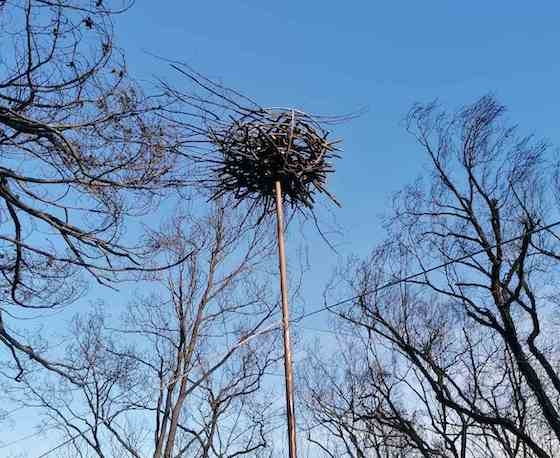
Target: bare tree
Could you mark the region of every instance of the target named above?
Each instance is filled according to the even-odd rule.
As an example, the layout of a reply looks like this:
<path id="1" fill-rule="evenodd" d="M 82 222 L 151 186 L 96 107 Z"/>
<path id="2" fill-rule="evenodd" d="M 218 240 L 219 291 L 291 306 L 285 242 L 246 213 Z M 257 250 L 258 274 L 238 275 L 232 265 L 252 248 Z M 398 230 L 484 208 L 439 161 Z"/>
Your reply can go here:
<path id="1" fill-rule="evenodd" d="M 113 16 L 128 10 L 129 1 L 87 0 L 7 0 L 0 3 L 0 32 L 3 38 L 0 66 L 0 223 L 0 286 L 1 290 L 0 339 L 10 352 L 15 377 L 20 378 L 24 370 L 21 353 L 50 369 L 63 373 L 68 369 L 50 362 L 18 335 L 16 315 L 55 308 L 75 301 L 84 291 L 89 278 L 106 286 L 115 280 L 117 274 L 147 267 L 148 248 L 125 231 L 124 223 L 151 210 L 167 189 L 184 183 L 185 168 L 180 163 L 179 146 L 184 146 L 175 130 L 157 114 L 172 101 L 167 94 L 146 95 L 128 74 L 123 54 L 114 43 Z"/>
<path id="2" fill-rule="evenodd" d="M 35 400 L 48 417 L 47 424 L 64 432 L 62 439 L 71 438 L 67 448 L 72 455 L 107 457 L 127 456 L 163 458 L 182 457 L 226 457 L 259 456 L 270 448 L 269 436 L 277 423 L 269 387 L 263 386 L 263 378 L 280 357 L 277 339 L 278 322 L 271 319 L 278 304 L 271 303 L 265 267 L 272 246 L 265 230 L 245 229 L 243 220 L 235 219 L 223 204 L 207 216 L 176 217 L 160 232 L 151 235 L 168 252 L 170 263 L 189 255 L 185 261 L 168 271 L 149 287 L 153 293 L 140 295 L 129 306 L 120 325 L 114 325 L 101 309 L 75 322 L 74 341 L 68 349 L 68 366 L 81 368 L 72 375 L 80 384 L 79 391 L 67 379 L 38 385 L 37 380 L 28 380 L 26 398 Z"/>
<path id="3" fill-rule="evenodd" d="M 357 334 L 351 339 L 353 353 L 360 347 L 361 365 L 345 363 L 343 373 L 326 380 L 325 387 L 312 387 L 306 398 L 317 421 L 326 416 L 337 428 L 346 428 L 343 443 L 353 434 L 360 439 L 350 456 L 553 457 L 557 456 L 560 443 L 559 415 L 558 328 L 554 315 L 558 294 L 556 288 L 560 239 L 554 231 L 558 218 L 553 171 L 558 159 L 545 143 L 517 135 L 517 129 L 504 123 L 504 107 L 489 95 L 449 117 L 433 104 L 413 107 L 407 124 L 429 158 L 430 175 L 408 187 L 396 197 L 394 215 L 387 221 L 391 240 L 374 251 L 369 259 L 353 263 L 342 276 L 358 299 L 338 316 Z M 378 436 L 385 439 L 402 438 L 413 453 L 384 443 L 382 448 L 368 445 Z M 332 394 L 333 401 L 322 405 L 316 401 L 330 398 L 316 395 L 322 388 Z"/>

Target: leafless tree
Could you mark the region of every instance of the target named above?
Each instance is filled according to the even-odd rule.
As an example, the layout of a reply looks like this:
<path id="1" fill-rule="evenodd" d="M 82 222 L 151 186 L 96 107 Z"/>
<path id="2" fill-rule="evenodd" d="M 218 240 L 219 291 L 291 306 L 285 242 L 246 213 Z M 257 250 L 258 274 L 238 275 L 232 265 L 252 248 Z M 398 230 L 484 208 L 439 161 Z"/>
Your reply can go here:
<path id="1" fill-rule="evenodd" d="M 554 230 L 559 216 L 555 193 L 554 172 L 559 157 L 547 145 L 530 136 L 522 137 L 504 121 L 504 107 L 489 95 L 449 117 L 434 104 L 413 107 L 407 124 L 429 158 L 429 173 L 396 196 L 394 214 L 387 221 L 390 239 L 365 260 L 352 263 L 341 277 L 358 299 L 338 316 L 352 332 L 352 364 L 338 356 L 344 369 L 330 378 L 322 377 L 323 386 L 312 385 L 305 396 L 317 425 L 333 425 L 340 430 L 338 443 L 349 444 L 347 456 L 556 457 L 560 446 L 558 325 L 554 315 L 558 302 L 557 288 L 560 239 Z M 402 440 L 397 447 L 388 441 Z M 379 448 L 378 437 L 386 441 Z M 359 364 L 356 349 L 361 348 Z M 330 396 L 319 395 L 325 389 Z"/>
<path id="2" fill-rule="evenodd" d="M 0 282 L 0 339 L 11 355 L 12 376 L 20 378 L 24 368 L 22 354 L 50 369 L 65 374 L 67 368 L 50 362 L 18 334 L 16 317 L 36 311 L 56 308 L 75 301 L 84 291 L 89 278 L 103 285 L 112 283 L 120 273 L 151 267 L 148 247 L 125 231 L 124 222 L 149 212 L 166 190 L 184 183 L 185 167 L 181 165 L 179 150 L 184 144 L 175 130 L 157 114 L 172 101 L 164 93 L 147 95 L 128 74 L 123 54 L 114 43 L 113 17 L 127 10 L 130 2 L 115 0 L 6 0 L 0 3 L 0 32 L 2 36 L 2 55 L 0 59 Z"/>
<path id="3" fill-rule="evenodd" d="M 40 407 L 47 415 L 47 425 L 63 432 L 62 440 L 71 438 L 65 449 L 72 456 L 118 457 L 126 456 L 162 458 L 183 457 L 226 457 L 257 456 L 270 451 L 270 433 L 278 424 L 270 386 L 263 386 L 263 379 L 279 359 L 277 304 L 271 303 L 266 271 L 268 257 L 272 248 L 266 228 L 259 230 L 244 228 L 243 220 L 234 218 L 224 204 L 218 206 L 207 216 L 175 217 L 162 231 L 151 235 L 168 252 L 170 264 L 189 253 L 186 261 L 167 271 L 147 289 L 151 294 L 140 294 L 129 306 L 119 326 L 100 309 L 75 322 L 73 343 L 68 348 L 67 365 L 81 368 L 72 375 L 81 388 L 64 379 L 40 384 L 31 377 L 24 398 Z"/>

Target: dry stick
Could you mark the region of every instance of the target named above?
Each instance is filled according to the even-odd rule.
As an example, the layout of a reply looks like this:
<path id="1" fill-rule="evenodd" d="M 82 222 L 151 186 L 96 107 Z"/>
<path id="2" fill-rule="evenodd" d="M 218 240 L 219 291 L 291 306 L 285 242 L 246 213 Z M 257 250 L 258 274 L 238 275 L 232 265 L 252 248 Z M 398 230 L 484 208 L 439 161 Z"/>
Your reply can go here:
<path id="1" fill-rule="evenodd" d="M 293 371 L 292 357 L 289 328 L 289 313 L 287 283 L 286 262 L 284 235 L 284 220 L 282 190 L 281 184 L 278 179 L 275 183 L 277 226 L 278 249 L 279 255 L 280 282 L 282 303 L 282 317 L 284 357 L 285 382 L 286 398 L 287 422 L 289 445 L 289 458 L 297 458 L 296 439 L 295 411 L 294 406 Z"/>

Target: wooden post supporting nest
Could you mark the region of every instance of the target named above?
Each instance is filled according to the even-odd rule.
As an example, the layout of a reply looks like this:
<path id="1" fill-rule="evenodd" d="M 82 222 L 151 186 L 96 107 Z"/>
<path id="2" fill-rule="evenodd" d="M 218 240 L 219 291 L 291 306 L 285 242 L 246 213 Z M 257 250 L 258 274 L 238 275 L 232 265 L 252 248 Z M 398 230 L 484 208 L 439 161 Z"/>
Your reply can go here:
<path id="1" fill-rule="evenodd" d="M 275 185 L 276 208 L 277 222 L 277 232 L 279 259 L 280 281 L 282 305 L 282 314 L 284 354 L 285 385 L 287 417 L 287 422 L 289 445 L 289 458 L 297 458 L 295 413 L 294 402 L 293 376 L 292 357 L 289 327 L 289 313 L 285 248 L 284 237 L 284 219 L 282 189 L 280 181 L 276 180 Z"/>

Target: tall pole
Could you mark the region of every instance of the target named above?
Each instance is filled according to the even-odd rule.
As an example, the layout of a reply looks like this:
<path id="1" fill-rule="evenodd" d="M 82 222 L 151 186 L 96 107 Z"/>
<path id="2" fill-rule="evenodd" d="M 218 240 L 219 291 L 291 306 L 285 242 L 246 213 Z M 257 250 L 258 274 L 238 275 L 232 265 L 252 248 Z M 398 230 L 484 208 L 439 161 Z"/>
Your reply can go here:
<path id="1" fill-rule="evenodd" d="M 284 219 L 282 189 L 280 181 L 278 179 L 275 183 L 276 211 L 277 217 L 277 233 L 279 260 L 280 282 L 282 305 L 282 318 L 284 357 L 285 385 L 287 417 L 287 424 L 289 444 L 289 458 L 297 458 L 296 439 L 295 411 L 294 404 L 293 373 L 292 357 L 289 326 L 289 317 L 288 294 L 284 232 Z"/>

